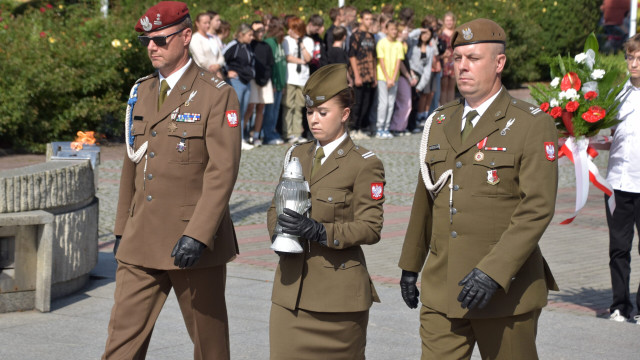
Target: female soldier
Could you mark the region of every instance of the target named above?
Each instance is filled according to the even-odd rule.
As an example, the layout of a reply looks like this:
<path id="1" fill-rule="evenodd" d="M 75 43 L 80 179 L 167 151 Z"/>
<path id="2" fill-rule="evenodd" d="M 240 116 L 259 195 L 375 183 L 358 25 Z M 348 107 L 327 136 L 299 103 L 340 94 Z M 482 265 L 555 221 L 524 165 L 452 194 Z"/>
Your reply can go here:
<path id="1" fill-rule="evenodd" d="M 277 222 L 282 226 L 285 232 L 299 237 L 304 249 L 302 254 L 281 254 L 274 282 L 270 320 L 270 334 L 271 360 L 296 359 L 364 359 L 369 309 L 373 302 L 379 300 L 367 270 L 364 255 L 360 245 L 378 243 L 383 222 L 383 189 L 385 182 L 382 162 L 371 152 L 353 143 L 346 130 L 354 95 L 347 83 L 347 69 L 345 64 L 332 64 L 321 68 L 310 77 L 303 90 L 306 103 L 309 127 L 317 141 L 303 143 L 291 149 L 291 155 L 300 160 L 305 178 L 309 183 L 311 202 L 310 218 L 285 208 L 285 214 L 277 216 L 273 202 L 268 212 L 268 224 L 271 237 Z"/>

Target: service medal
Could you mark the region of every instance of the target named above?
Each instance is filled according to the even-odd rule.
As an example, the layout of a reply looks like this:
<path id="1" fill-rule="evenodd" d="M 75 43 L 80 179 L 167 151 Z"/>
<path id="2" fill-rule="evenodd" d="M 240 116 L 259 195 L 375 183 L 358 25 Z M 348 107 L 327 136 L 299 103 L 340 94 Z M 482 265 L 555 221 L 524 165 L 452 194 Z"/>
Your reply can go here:
<path id="1" fill-rule="evenodd" d="M 478 152 L 475 154 L 474 159 L 479 162 L 483 160 L 484 158 L 484 154 L 482 151 L 482 150 L 486 144 L 488 137 L 485 137 L 484 139 L 477 143 Z"/>
<path id="2" fill-rule="evenodd" d="M 479 151 L 475 154 L 474 158 L 476 162 L 477 161 L 479 162 L 483 160 L 484 158 L 484 153 L 481 151 Z"/>
<path id="3" fill-rule="evenodd" d="M 185 139 L 181 139 L 181 141 L 177 144 L 176 148 L 178 152 L 182 153 L 185 149 L 186 148 Z"/>
<path id="4" fill-rule="evenodd" d="M 178 128 L 177 124 L 173 121 L 171 121 L 168 126 L 168 130 L 170 133 L 174 133 L 177 128 Z"/>

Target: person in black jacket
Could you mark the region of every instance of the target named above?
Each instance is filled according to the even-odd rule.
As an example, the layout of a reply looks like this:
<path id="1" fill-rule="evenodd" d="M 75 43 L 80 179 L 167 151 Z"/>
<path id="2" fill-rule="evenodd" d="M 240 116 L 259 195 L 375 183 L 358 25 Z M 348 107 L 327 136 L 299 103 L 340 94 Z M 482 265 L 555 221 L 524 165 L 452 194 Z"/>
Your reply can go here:
<path id="1" fill-rule="evenodd" d="M 271 80 L 272 72 L 272 68 L 275 62 L 271 48 L 267 43 L 262 40 L 265 33 L 265 27 L 263 23 L 259 21 L 254 21 L 251 26 L 253 30 L 253 39 L 250 44 L 252 50 L 255 58 L 255 77 L 250 82 L 250 98 L 248 107 L 244 119 L 246 129 L 250 126 L 253 113 L 255 108 L 255 120 L 253 130 L 249 132 L 249 143 L 256 146 L 261 146 L 260 134 L 262 126 L 265 104 L 272 104 L 274 100 Z"/>
<path id="2" fill-rule="evenodd" d="M 237 94 L 240 105 L 240 110 L 239 119 L 244 119 L 250 99 L 250 82 L 255 76 L 255 58 L 249 43 L 253 40 L 253 29 L 244 23 L 239 25 L 235 35 L 235 39 L 224 48 L 223 53 L 226 62 L 225 69 L 227 73 L 227 78 Z M 243 150 L 248 150 L 254 148 L 244 140 L 244 121 L 239 121 L 241 122 L 243 138 L 242 147 Z"/>

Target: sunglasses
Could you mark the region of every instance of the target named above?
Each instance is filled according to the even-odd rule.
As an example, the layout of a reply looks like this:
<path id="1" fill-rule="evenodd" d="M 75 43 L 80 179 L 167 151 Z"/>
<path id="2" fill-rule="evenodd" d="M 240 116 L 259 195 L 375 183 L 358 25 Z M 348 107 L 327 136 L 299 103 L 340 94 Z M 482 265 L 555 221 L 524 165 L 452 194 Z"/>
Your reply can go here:
<path id="1" fill-rule="evenodd" d="M 168 38 L 183 31 L 186 28 L 183 28 L 175 32 L 165 36 L 155 36 L 151 37 L 147 36 L 138 36 L 138 38 L 141 44 L 145 47 L 149 46 L 150 41 L 154 41 L 155 45 L 160 47 L 166 45 L 167 41 Z"/>

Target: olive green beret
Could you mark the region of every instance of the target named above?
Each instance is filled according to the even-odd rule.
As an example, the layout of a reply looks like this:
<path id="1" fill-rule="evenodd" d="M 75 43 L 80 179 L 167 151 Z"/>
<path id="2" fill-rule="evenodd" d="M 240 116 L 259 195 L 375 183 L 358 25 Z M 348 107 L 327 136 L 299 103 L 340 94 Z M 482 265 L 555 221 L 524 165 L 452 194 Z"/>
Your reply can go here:
<path id="1" fill-rule="evenodd" d="M 455 32 L 452 37 L 451 42 L 453 47 L 482 43 L 495 43 L 506 44 L 506 34 L 502 27 L 493 21 L 488 19 L 479 18 L 466 23 L 456 28 Z"/>
<path id="2" fill-rule="evenodd" d="M 346 64 L 332 64 L 321 67 L 310 76 L 303 89 L 303 94 L 305 98 L 305 105 L 308 107 L 316 107 L 332 98 L 334 96 L 343 90 L 349 87 L 347 80 L 347 68 Z"/>

